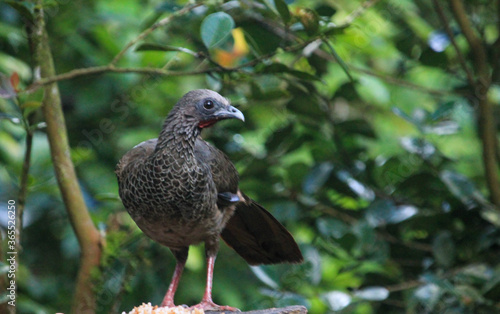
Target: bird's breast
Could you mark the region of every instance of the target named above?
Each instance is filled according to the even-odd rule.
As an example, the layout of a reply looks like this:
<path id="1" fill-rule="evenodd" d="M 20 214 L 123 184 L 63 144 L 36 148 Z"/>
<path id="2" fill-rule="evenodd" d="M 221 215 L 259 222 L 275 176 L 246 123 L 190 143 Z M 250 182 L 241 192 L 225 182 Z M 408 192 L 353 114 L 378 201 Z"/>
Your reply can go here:
<path id="1" fill-rule="evenodd" d="M 179 221 L 179 223 L 202 220 L 211 215 L 216 209 L 216 191 L 210 176 L 204 168 L 197 165 L 196 161 L 185 159 L 174 158 L 170 156 L 161 156 L 161 158 L 152 158 L 145 161 L 143 165 L 131 172 L 120 184 L 120 195 L 132 217 L 144 215 L 149 219 Z"/>

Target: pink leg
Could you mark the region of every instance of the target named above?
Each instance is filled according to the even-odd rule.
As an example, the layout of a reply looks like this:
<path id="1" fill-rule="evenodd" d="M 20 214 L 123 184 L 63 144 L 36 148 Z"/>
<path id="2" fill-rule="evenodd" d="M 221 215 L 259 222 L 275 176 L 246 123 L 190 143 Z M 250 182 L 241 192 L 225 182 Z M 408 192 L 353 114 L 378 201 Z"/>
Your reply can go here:
<path id="1" fill-rule="evenodd" d="M 215 304 L 212 300 L 212 293 L 213 273 L 215 260 L 215 256 L 209 256 L 207 259 L 207 279 L 205 292 L 202 301 L 198 304 L 191 307 L 196 308 L 202 309 L 206 311 L 210 310 L 215 311 L 241 311 L 238 309 L 233 307 L 227 306 L 222 306 Z"/>
<path id="2" fill-rule="evenodd" d="M 174 296 L 185 265 L 185 260 L 184 262 L 180 262 L 178 261 L 176 265 L 172 279 L 166 294 L 161 304 L 161 307 L 175 307 L 174 300 Z"/>

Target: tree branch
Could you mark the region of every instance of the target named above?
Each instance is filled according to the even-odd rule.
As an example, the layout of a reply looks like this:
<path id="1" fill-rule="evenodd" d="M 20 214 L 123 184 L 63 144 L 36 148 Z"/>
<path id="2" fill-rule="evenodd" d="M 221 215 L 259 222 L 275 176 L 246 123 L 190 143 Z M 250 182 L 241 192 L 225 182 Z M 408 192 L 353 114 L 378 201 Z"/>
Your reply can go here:
<path id="1" fill-rule="evenodd" d="M 495 118 L 492 106 L 487 96 L 491 81 L 490 72 L 485 48 L 482 42 L 475 32 L 467 16 L 465 8 L 461 0 L 449 0 L 450 6 L 455 18 L 461 29 L 470 47 L 474 60 L 474 66 L 477 78 L 476 82 L 472 86 L 474 90 L 475 99 L 472 101 L 477 101 L 478 107 L 478 122 L 479 135 L 482 145 L 482 155 L 487 186 L 490 193 L 490 201 L 500 210 L 500 187 L 499 170 L 497 160 L 497 154 L 498 142 L 496 134 L 496 127 Z"/>
<path id="2" fill-rule="evenodd" d="M 72 70 L 63 74 L 55 75 L 41 79 L 35 82 L 25 90 L 29 93 L 35 91 L 41 87 L 56 82 L 76 78 L 82 76 L 106 73 L 106 72 L 123 73 L 152 74 L 171 76 L 184 76 L 204 74 L 211 72 L 220 72 L 223 70 L 218 68 L 190 71 L 170 71 L 163 69 L 150 67 L 138 68 L 124 67 L 124 68 L 107 65 L 105 66 L 99 66 Z"/>
<path id="3" fill-rule="evenodd" d="M 471 87 L 475 85 L 474 74 L 467 65 L 466 61 L 455 39 L 455 37 L 449 25 L 447 18 L 439 1 L 437 0 L 432 0 L 437 14 L 454 48 L 457 55 L 458 60 L 466 74 L 469 83 Z"/>
<path id="4" fill-rule="evenodd" d="M 108 72 L 121 73 L 154 74 L 168 76 L 183 76 L 198 75 L 219 72 L 237 72 L 247 67 L 254 66 L 263 60 L 273 57 L 280 52 L 276 51 L 261 56 L 235 67 L 229 68 L 225 68 L 217 64 L 214 67 L 205 69 L 188 71 L 170 71 L 164 68 L 145 67 L 141 68 L 127 67 L 116 67 L 110 64 L 105 66 L 99 66 L 79 69 L 75 69 L 65 73 L 44 78 L 38 80 L 28 87 L 25 92 L 30 93 L 35 91 L 45 85 L 60 81 L 76 78 L 82 76 L 106 73 Z M 316 39 L 313 39 L 299 44 L 283 48 L 283 51 L 290 52 L 298 50 L 303 48 Z M 196 53 L 201 57 L 203 57 L 203 53 Z M 210 62 L 215 63 L 212 59 Z"/>
<path id="5" fill-rule="evenodd" d="M 58 86 L 55 82 L 44 86 L 44 94 L 42 102 L 42 109 L 47 125 L 47 134 L 50 146 L 52 160 L 60 191 L 66 207 L 71 224 L 78 240 L 81 251 L 80 265 L 73 302 L 72 313 L 95 312 L 95 297 L 91 281 L 91 270 L 99 265 L 102 250 L 100 234 L 94 225 L 85 204 L 70 156 L 70 150 Z M 39 70 L 41 77 L 51 77 L 55 75 L 53 59 L 48 40 L 44 19 L 43 0 L 37 0 L 35 4 L 35 15 L 34 28 L 31 38 L 34 49 L 34 58 L 36 66 Z"/>
<path id="6" fill-rule="evenodd" d="M 412 280 L 408 281 L 397 284 L 386 286 L 384 287 L 391 292 L 396 292 L 411 289 L 418 287 L 427 283 L 423 280 Z M 443 279 L 448 279 L 453 277 L 457 275 L 464 270 L 464 267 L 458 267 L 449 270 L 442 274 L 438 276 L 438 278 Z"/>
<path id="7" fill-rule="evenodd" d="M 497 38 L 492 47 L 493 53 L 492 63 L 493 67 L 492 77 L 492 81 L 498 83 L 500 80 L 500 0 L 496 2 L 497 24 L 497 33 L 499 34 Z M 498 151 L 498 147 L 497 149 L 497 153 L 499 153 Z M 498 161 L 500 162 L 500 158 L 498 158 L 499 160 Z"/>
<path id="8" fill-rule="evenodd" d="M 470 47 L 474 57 L 476 72 L 480 79 L 484 79 L 489 77 L 489 71 L 487 61 L 487 56 L 485 48 L 482 42 L 475 32 L 469 20 L 462 0 L 449 0 L 450 6 L 455 18 L 461 29 Z M 489 80 L 482 82 L 486 87 L 489 83 Z"/>

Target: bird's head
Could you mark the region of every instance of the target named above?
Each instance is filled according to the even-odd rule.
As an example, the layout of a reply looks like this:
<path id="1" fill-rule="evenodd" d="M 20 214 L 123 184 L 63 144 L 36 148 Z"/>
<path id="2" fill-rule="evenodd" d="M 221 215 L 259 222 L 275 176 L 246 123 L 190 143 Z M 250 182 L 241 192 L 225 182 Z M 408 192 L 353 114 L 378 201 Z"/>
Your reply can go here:
<path id="1" fill-rule="evenodd" d="M 197 124 L 198 128 L 204 128 L 209 127 L 221 120 L 234 118 L 244 121 L 244 116 L 241 111 L 230 105 L 230 101 L 216 92 L 205 89 L 200 89 L 191 91 L 184 95 L 179 101 L 176 106 L 181 113 L 190 121 Z"/>

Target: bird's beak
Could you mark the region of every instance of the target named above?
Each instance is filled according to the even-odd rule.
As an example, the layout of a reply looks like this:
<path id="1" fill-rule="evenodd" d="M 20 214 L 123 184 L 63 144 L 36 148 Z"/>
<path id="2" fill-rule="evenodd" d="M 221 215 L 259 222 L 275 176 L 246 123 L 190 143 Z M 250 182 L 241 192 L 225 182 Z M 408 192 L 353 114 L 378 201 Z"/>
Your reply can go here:
<path id="1" fill-rule="evenodd" d="M 220 110 L 216 113 L 215 112 L 215 117 L 220 120 L 223 119 L 229 119 L 233 118 L 238 120 L 245 121 L 245 119 L 243 113 L 239 110 L 232 106 L 226 106 L 225 108 Z"/>

